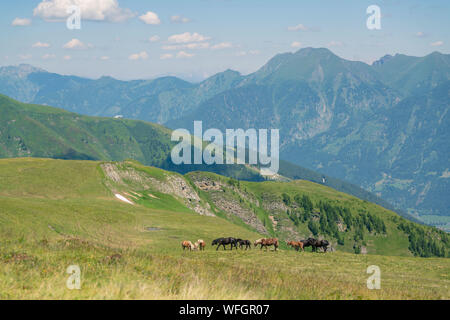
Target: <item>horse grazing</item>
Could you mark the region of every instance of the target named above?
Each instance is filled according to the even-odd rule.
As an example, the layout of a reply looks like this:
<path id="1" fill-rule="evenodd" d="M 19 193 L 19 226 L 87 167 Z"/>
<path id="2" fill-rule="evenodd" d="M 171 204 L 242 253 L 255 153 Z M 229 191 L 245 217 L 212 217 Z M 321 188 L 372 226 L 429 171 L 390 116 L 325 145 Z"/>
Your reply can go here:
<path id="1" fill-rule="evenodd" d="M 218 250 L 220 246 L 223 246 L 224 250 L 226 250 L 226 248 L 225 246 L 229 244 L 231 245 L 231 250 L 233 250 L 233 246 L 237 249 L 237 242 L 235 238 L 229 237 L 227 238 L 220 238 L 213 240 L 211 246 L 217 245 L 216 251 Z"/>
<path id="2" fill-rule="evenodd" d="M 286 241 L 287 245 L 293 247 L 291 248 L 295 248 L 296 251 L 299 251 L 300 248 L 303 252 L 304 250 L 304 243 L 301 241 Z"/>
<path id="3" fill-rule="evenodd" d="M 182 244 L 183 252 L 186 248 L 189 249 L 189 251 L 195 250 L 195 248 L 194 243 L 193 245 L 191 241 L 184 240 L 186 241 L 182 241 Z"/>
<path id="4" fill-rule="evenodd" d="M 194 246 L 196 250 L 198 250 L 203 251 L 205 248 L 206 244 L 204 240 L 199 239 L 199 240 L 196 241 L 198 242 L 195 242 Z"/>
<path id="5" fill-rule="evenodd" d="M 276 251 L 279 245 L 278 240 L 277 238 L 261 238 L 263 239 L 259 239 L 254 242 L 254 246 L 260 245 L 260 251 L 264 246 L 266 249 L 267 252 L 268 247 L 273 245 L 274 246 L 274 250 Z"/>
<path id="6" fill-rule="evenodd" d="M 248 240 L 236 239 L 237 243 L 238 243 L 240 248 L 241 248 L 242 250 L 244 245 L 246 250 L 248 249 L 251 249 L 251 244 L 250 240 Z"/>

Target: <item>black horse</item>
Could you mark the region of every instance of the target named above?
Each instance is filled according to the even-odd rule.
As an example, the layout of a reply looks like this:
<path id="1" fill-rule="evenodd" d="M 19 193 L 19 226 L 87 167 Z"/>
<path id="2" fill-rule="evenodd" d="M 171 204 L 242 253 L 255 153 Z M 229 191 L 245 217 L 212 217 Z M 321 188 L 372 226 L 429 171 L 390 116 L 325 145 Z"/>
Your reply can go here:
<path id="1" fill-rule="evenodd" d="M 236 241 L 241 249 L 243 249 L 243 246 L 245 246 L 246 251 L 247 249 L 251 249 L 251 244 L 250 240 L 248 240 L 236 239 Z"/>
<path id="2" fill-rule="evenodd" d="M 315 241 L 315 239 L 311 238 L 309 238 L 305 240 L 301 240 L 299 241 L 303 243 L 303 248 L 310 247 L 308 246 L 312 246 L 312 242 L 311 240 Z"/>
<path id="3" fill-rule="evenodd" d="M 223 247 L 225 251 L 226 249 L 226 247 L 225 246 L 230 244 L 231 246 L 231 250 L 233 250 L 233 246 L 237 249 L 237 241 L 236 239 L 232 237 L 227 237 L 229 238 L 219 238 L 212 241 L 212 246 L 217 245 L 216 252 L 222 244 Z"/>
<path id="4" fill-rule="evenodd" d="M 325 253 L 329 244 L 330 243 L 326 240 L 319 240 L 312 238 L 308 238 L 307 240 L 303 240 L 305 244 L 304 243 L 304 247 L 308 246 L 312 246 L 312 250 L 313 252 L 317 252 L 317 249 L 322 247 Z"/>

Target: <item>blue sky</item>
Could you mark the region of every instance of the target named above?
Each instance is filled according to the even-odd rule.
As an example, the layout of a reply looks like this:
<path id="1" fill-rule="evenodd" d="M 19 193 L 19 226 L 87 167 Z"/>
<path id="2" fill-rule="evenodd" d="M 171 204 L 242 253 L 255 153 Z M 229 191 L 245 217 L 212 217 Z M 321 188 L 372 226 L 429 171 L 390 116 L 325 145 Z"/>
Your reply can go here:
<path id="1" fill-rule="evenodd" d="M 148 79 L 163 75 L 175 75 L 195 81 L 227 69 L 233 69 L 245 74 L 255 71 L 277 53 L 295 51 L 303 47 L 327 47 L 343 58 L 363 61 L 369 63 L 386 54 L 402 53 L 410 55 L 421 56 L 437 51 L 450 53 L 450 9 L 448 1 L 438 0 L 434 1 L 390 0 L 383 1 L 347 0 L 314 1 L 304 0 L 289 1 L 285 0 L 167 0 L 163 1 L 133 0 L 29 0 L 25 1 L 0 1 L 0 51 L 1 65 L 31 64 L 53 72 L 96 78 L 106 75 L 121 79 Z M 82 6 L 81 30 L 69 30 L 66 26 L 64 8 L 71 3 Z M 366 7 L 375 4 L 381 8 L 381 30 L 369 30 L 366 26 Z"/>

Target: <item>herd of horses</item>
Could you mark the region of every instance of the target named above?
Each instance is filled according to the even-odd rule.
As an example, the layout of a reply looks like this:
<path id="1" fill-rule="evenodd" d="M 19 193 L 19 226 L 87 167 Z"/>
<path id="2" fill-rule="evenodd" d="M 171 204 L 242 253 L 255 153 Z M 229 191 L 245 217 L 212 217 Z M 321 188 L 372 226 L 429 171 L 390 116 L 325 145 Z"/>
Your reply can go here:
<path id="1" fill-rule="evenodd" d="M 304 240 L 296 241 L 286 241 L 286 244 L 297 251 L 304 251 L 304 248 L 311 246 L 313 252 L 317 252 L 318 249 L 322 249 L 325 253 L 330 243 L 326 240 L 321 240 L 315 239 L 310 237 L 310 238 Z M 251 241 L 238 238 L 230 237 L 226 237 L 222 238 L 218 238 L 212 241 L 211 246 L 217 246 L 216 251 L 222 246 L 224 250 L 226 250 L 226 246 L 230 245 L 230 250 L 241 248 L 242 250 L 245 246 L 245 250 L 251 249 Z M 273 245 L 275 252 L 279 246 L 279 242 L 277 238 L 262 238 L 257 240 L 253 243 L 255 247 L 260 246 L 260 251 L 263 247 L 267 249 Z M 189 249 L 189 251 L 198 250 L 204 250 L 206 245 L 205 240 L 199 240 L 193 244 L 191 241 L 186 240 L 182 242 L 182 246 L 183 250 Z"/>

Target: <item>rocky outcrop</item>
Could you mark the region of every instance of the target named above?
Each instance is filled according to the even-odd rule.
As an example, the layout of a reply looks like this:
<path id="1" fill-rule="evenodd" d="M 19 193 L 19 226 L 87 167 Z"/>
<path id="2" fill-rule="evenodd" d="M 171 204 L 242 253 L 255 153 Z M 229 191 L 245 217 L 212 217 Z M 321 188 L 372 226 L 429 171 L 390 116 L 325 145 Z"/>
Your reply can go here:
<path id="1" fill-rule="evenodd" d="M 177 174 L 169 173 L 165 172 L 162 179 L 158 179 L 143 171 L 138 170 L 126 162 L 120 163 L 103 163 L 101 167 L 107 178 L 105 184 L 113 191 L 120 191 L 126 188 L 130 192 L 146 190 L 155 190 L 162 193 L 174 196 L 182 200 L 187 207 L 202 215 L 215 216 L 212 212 L 209 204 L 201 200 L 194 188 L 181 176 Z"/>
<path id="2" fill-rule="evenodd" d="M 268 234 L 267 230 L 263 223 L 259 219 L 253 211 L 253 210 L 246 205 L 244 200 L 254 204 L 258 204 L 258 200 L 253 196 L 234 186 L 209 176 L 194 173 L 190 175 L 191 179 L 198 188 L 208 194 L 210 199 L 214 205 L 226 214 L 230 216 L 232 215 L 240 218 L 243 222 L 252 227 L 260 233 Z"/>

